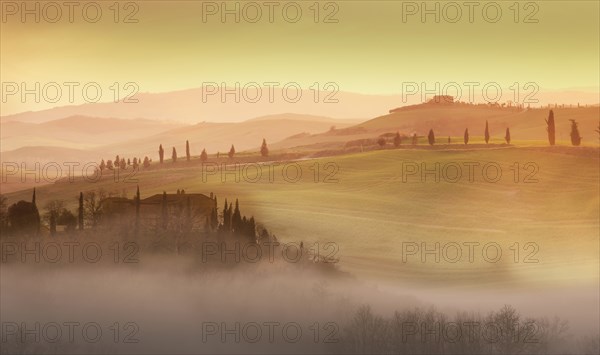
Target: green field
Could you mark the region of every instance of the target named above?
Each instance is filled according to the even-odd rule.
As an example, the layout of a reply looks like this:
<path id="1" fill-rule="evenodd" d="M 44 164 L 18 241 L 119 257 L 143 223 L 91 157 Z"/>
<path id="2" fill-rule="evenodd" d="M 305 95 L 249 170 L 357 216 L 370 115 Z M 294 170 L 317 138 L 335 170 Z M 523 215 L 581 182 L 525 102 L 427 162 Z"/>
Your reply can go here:
<path id="1" fill-rule="evenodd" d="M 67 199 L 75 211 L 78 192 L 102 188 L 132 197 L 139 183 L 142 197 L 183 188 L 188 192 L 217 193 L 220 210 L 225 199 L 239 198 L 243 215 L 253 215 L 283 242 L 319 243 L 322 255 L 333 251 L 325 248 L 324 243 L 335 242 L 339 248 L 340 268 L 358 276 L 424 285 L 455 284 L 465 286 L 529 287 L 551 285 L 597 284 L 599 275 L 600 190 L 599 153 L 597 148 L 552 147 L 498 147 L 493 148 L 449 150 L 408 149 L 375 151 L 358 154 L 262 166 L 262 178 L 254 183 L 257 165 L 248 167 L 248 174 L 230 172 L 223 183 L 220 173 L 211 173 L 203 182 L 203 171 L 198 165 L 188 166 L 183 162 L 160 169 L 143 171 L 137 176 L 138 182 L 114 182 L 108 177 L 99 182 L 59 183 L 38 188 L 38 206 L 42 207 L 50 199 Z M 402 164 L 423 163 L 432 170 L 436 162 L 447 169 L 447 180 L 440 174 L 440 182 L 435 182 L 433 173 L 423 183 L 417 174 L 410 176 L 403 182 Z M 441 261 L 436 263 L 432 254 L 422 263 L 419 254 L 411 255 L 403 263 L 403 242 L 425 243 L 429 249 L 440 243 Z M 482 166 L 491 162 L 502 168 L 502 177 L 496 182 L 487 181 L 482 174 Z M 495 263 L 496 249 L 488 249 L 487 262 L 483 257 L 482 246 L 488 243 L 497 243 L 503 255 Z M 30 190 L 9 194 L 9 203 L 30 198 Z M 281 173 L 288 166 L 288 179 L 293 180 L 299 166 L 303 176 L 296 182 L 286 181 Z M 447 181 L 456 175 L 450 163 L 457 163 L 463 176 L 456 182 Z M 480 163 L 470 181 L 465 163 Z M 474 247 L 473 262 L 468 261 L 468 247 L 462 243 L 481 243 Z M 455 243 L 461 246 L 462 258 L 455 263 L 456 247 Z M 515 183 L 514 163 L 519 163 L 519 174 Z M 494 179 L 495 170 L 490 167 L 488 179 Z M 338 182 L 323 182 L 328 177 Z M 334 165 L 339 169 L 331 177 Z"/>

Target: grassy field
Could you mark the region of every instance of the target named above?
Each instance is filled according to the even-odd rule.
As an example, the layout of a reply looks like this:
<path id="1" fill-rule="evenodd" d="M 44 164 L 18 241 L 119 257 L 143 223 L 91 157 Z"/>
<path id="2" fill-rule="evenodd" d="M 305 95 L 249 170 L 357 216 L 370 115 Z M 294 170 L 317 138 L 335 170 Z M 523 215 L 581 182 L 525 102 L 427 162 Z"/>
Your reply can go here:
<path id="1" fill-rule="evenodd" d="M 144 171 L 137 175 L 138 182 L 115 182 L 109 176 L 99 182 L 59 183 L 38 188 L 38 205 L 42 207 L 50 199 L 66 199 L 75 211 L 78 192 L 102 188 L 132 197 L 138 183 L 143 197 L 165 191 L 172 192 L 182 188 L 188 192 L 217 193 L 220 210 L 225 199 L 239 198 L 243 215 L 253 215 L 283 242 L 319 243 L 321 254 L 330 254 L 333 249 L 325 249 L 325 243 L 334 242 L 339 248 L 340 268 L 359 276 L 423 285 L 440 285 L 526 287 L 553 285 L 596 284 L 599 276 L 600 182 L 598 149 L 565 147 L 497 147 L 479 149 L 441 150 L 413 149 L 385 150 L 295 162 L 261 165 L 262 177 L 255 180 L 258 165 L 247 166 L 246 174 L 241 166 L 225 175 L 181 162 L 164 169 Z M 424 182 L 419 174 L 403 174 L 403 166 L 434 169 L 436 163 L 440 164 L 439 183 L 431 172 Z M 30 190 L 8 194 L 9 203 L 30 198 Z M 424 263 L 421 259 L 423 247 L 434 250 L 439 242 L 440 261 L 436 262 L 434 254 L 427 255 Z M 403 248 L 419 246 L 419 251 L 403 260 Z M 463 243 L 481 243 L 472 250 L 473 261 L 469 261 L 469 247 Z M 482 167 L 489 163 L 495 166 L 484 176 Z M 466 164 L 477 163 L 470 178 Z M 455 183 L 456 165 L 461 168 L 462 176 Z M 501 169 L 501 177 L 494 183 L 497 166 Z M 463 256 L 454 262 L 458 246 Z M 483 246 L 489 243 L 489 248 L 484 258 Z M 303 174 L 294 182 L 298 168 Z M 497 248 L 503 254 L 496 260 Z M 515 162 L 520 173 L 515 177 Z"/>

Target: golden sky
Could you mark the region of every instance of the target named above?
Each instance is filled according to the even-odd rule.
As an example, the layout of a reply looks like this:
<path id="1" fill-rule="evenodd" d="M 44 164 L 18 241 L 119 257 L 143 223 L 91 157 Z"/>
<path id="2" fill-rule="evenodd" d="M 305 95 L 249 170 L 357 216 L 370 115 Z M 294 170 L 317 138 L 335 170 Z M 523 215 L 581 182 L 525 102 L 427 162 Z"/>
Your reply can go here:
<path id="1" fill-rule="evenodd" d="M 60 1 L 62 16 L 54 23 L 48 21 L 56 17 L 56 8 L 43 2 L 30 2 L 29 7 L 39 6 L 40 22 L 36 23 L 35 14 L 27 14 L 23 23 L 21 1 L 2 1 L 1 37 L 1 82 L 25 82 L 30 88 L 38 81 L 42 86 L 49 82 L 98 82 L 103 90 L 103 101 L 111 100 L 111 83 L 135 82 L 141 92 L 162 92 L 201 86 L 203 82 L 235 83 L 296 82 L 307 88 L 314 83 L 336 82 L 340 90 L 370 94 L 400 94 L 402 82 L 446 83 L 451 82 L 497 82 L 503 87 L 531 82 L 547 90 L 580 89 L 597 90 L 599 85 L 599 1 L 521 1 L 475 2 L 472 20 L 465 2 L 427 2 L 427 8 L 434 11 L 422 20 L 422 2 L 378 1 L 319 1 L 274 2 L 120 1 L 118 16 L 112 1 L 97 1 L 86 7 L 87 20 L 83 12 L 84 2 L 73 8 L 73 23 L 69 19 L 69 8 Z M 22 101 L 17 94 L 2 102 L 2 114 L 53 107 L 57 103 Z M 262 17 L 253 23 L 257 8 L 261 9 Z M 97 22 L 92 22 L 98 7 L 102 12 Z M 227 9 L 234 10 L 222 21 L 221 14 Z M 80 102 L 80 92 L 75 91 L 75 103 Z M 136 23 L 124 23 L 129 14 Z M 269 9 L 273 9 L 273 19 L 269 19 Z M 299 17 L 295 15 L 298 8 L 303 12 Z M 463 14 L 456 18 L 458 8 Z M 64 98 L 69 90 L 64 86 Z"/>

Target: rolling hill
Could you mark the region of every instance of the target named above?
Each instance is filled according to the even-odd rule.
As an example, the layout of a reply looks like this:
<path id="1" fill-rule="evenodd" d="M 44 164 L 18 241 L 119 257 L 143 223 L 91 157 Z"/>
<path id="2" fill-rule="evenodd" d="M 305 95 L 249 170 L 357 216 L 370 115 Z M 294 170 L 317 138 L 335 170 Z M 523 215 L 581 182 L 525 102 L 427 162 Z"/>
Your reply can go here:
<path id="1" fill-rule="evenodd" d="M 522 109 L 493 107 L 481 105 L 438 105 L 424 104 L 405 108 L 395 112 L 374 118 L 353 126 L 331 132 L 293 137 L 274 143 L 273 147 L 282 149 L 303 146 L 315 148 L 328 146 L 343 147 L 346 142 L 359 139 L 375 138 L 381 134 L 399 132 L 406 135 L 418 134 L 423 137 L 432 128 L 438 138 L 443 139 L 450 136 L 461 141 L 466 127 L 472 137 L 483 136 L 486 120 L 488 121 L 492 142 L 502 142 L 506 128 L 510 128 L 512 139 L 516 141 L 546 141 L 547 135 L 545 120 L 548 116 L 549 109 Z M 578 122 L 584 145 L 598 145 L 598 135 L 595 131 L 598 127 L 600 120 L 600 107 L 596 106 L 576 108 L 553 108 L 556 125 L 556 135 L 557 141 L 568 142 L 570 138 L 570 119 L 574 119 Z"/>
<path id="2" fill-rule="evenodd" d="M 330 241 L 337 245 L 342 268 L 358 275 L 387 279 L 402 284 L 479 286 L 508 288 L 517 287 L 555 287 L 589 282 L 598 283 L 599 178 L 597 147 L 505 147 L 458 150 L 396 149 L 298 161 L 302 176 L 294 183 L 283 178 L 286 164 L 274 165 L 272 179 L 266 166 L 259 181 L 236 180 L 230 177 L 225 183 L 217 172 L 202 179 L 201 167 L 182 162 L 159 169 L 141 170 L 135 182 L 114 182 L 110 176 L 94 184 L 78 178 L 73 184 L 65 181 L 37 188 L 38 206 L 54 199 L 64 199 L 72 210 L 77 207 L 77 192 L 103 189 L 132 196 L 139 184 L 142 197 L 183 189 L 190 193 L 217 193 L 220 210 L 225 197 L 230 201 L 239 198 L 241 211 L 262 223 L 284 243 L 304 241 L 308 246 L 319 242 L 321 253 L 333 252 L 323 246 Z M 418 255 L 403 263 L 403 246 L 404 242 L 436 244 L 475 242 L 480 244 L 474 264 L 463 254 L 460 262 L 421 262 Z M 425 181 L 417 174 L 403 179 L 402 164 L 408 162 L 424 164 L 430 169 L 436 164 L 457 164 L 464 168 L 461 178 L 453 182 L 442 177 L 438 183 L 431 174 Z M 503 254 L 500 262 L 487 262 L 481 258 L 481 246 L 492 242 L 501 246 Z M 502 169 L 499 181 L 486 181 L 481 167 L 491 161 Z M 31 190 L 7 194 L 10 203 L 31 198 Z M 479 164 L 471 180 L 464 167 L 466 162 Z M 532 161 L 538 168 L 533 174 L 524 165 Z M 532 254 L 526 243 L 535 243 L 539 249 Z M 519 163 L 521 172 L 516 180 L 513 165 Z M 514 246 L 516 242 L 520 251 L 515 262 Z M 538 262 L 523 262 L 530 255 Z"/>
<path id="3" fill-rule="evenodd" d="M 286 113 L 284 114 L 260 117 L 241 122 L 231 123 L 223 123 L 205 122 L 178 128 L 157 134 L 153 136 L 128 141 L 124 143 L 103 146 L 101 151 L 109 153 L 119 154 L 125 152 L 136 155 L 154 155 L 161 143 L 167 150 L 167 155 L 170 156 L 170 148 L 175 146 L 180 155 L 185 153 L 185 141 L 190 140 L 191 155 L 199 155 L 204 148 L 211 154 L 219 151 L 223 153 L 228 151 L 233 143 L 237 151 L 242 151 L 252 149 L 258 149 L 264 137 L 269 144 L 278 141 L 290 136 L 304 133 L 313 134 L 329 131 L 333 125 L 337 128 L 344 128 L 356 123 L 356 120 L 340 120 L 327 117 Z"/>
<path id="4" fill-rule="evenodd" d="M 1 144 L 0 151 L 4 152 L 26 147 L 45 146 L 78 149 L 90 149 L 101 145 L 112 144 L 129 140 L 133 137 L 141 137 L 150 135 L 183 126 L 183 124 L 142 119 L 130 119 L 108 118 L 77 115 L 40 123 L 33 123 L 14 121 L 1 122 Z"/>

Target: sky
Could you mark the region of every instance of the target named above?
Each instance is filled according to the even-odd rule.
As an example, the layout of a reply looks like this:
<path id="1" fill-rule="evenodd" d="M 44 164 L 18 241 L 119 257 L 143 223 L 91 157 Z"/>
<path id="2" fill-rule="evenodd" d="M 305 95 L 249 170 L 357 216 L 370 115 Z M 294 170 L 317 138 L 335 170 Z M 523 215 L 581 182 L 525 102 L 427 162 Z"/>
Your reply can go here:
<path id="1" fill-rule="evenodd" d="M 72 8 L 62 2 L 53 3 L 29 1 L 24 9 L 21 1 L 2 1 L 0 29 L 0 70 L 2 85 L 2 115 L 75 103 L 106 101 L 136 92 L 165 92 L 197 87 L 207 82 L 224 83 L 230 87 L 236 83 L 295 82 L 306 88 L 333 83 L 342 91 L 370 94 L 400 94 L 406 82 L 424 83 L 433 88 L 436 84 L 475 82 L 481 85 L 492 82 L 504 87 L 534 83 L 542 90 L 575 90 L 598 91 L 599 82 L 600 10 L 598 1 L 524 1 L 468 2 L 333 1 L 259 2 L 146 1 L 107 1 L 81 2 Z M 39 93 L 39 97 L 20 94 L 27 89 Z M 97 87 L 102 94 L 96 98 Z"/>

